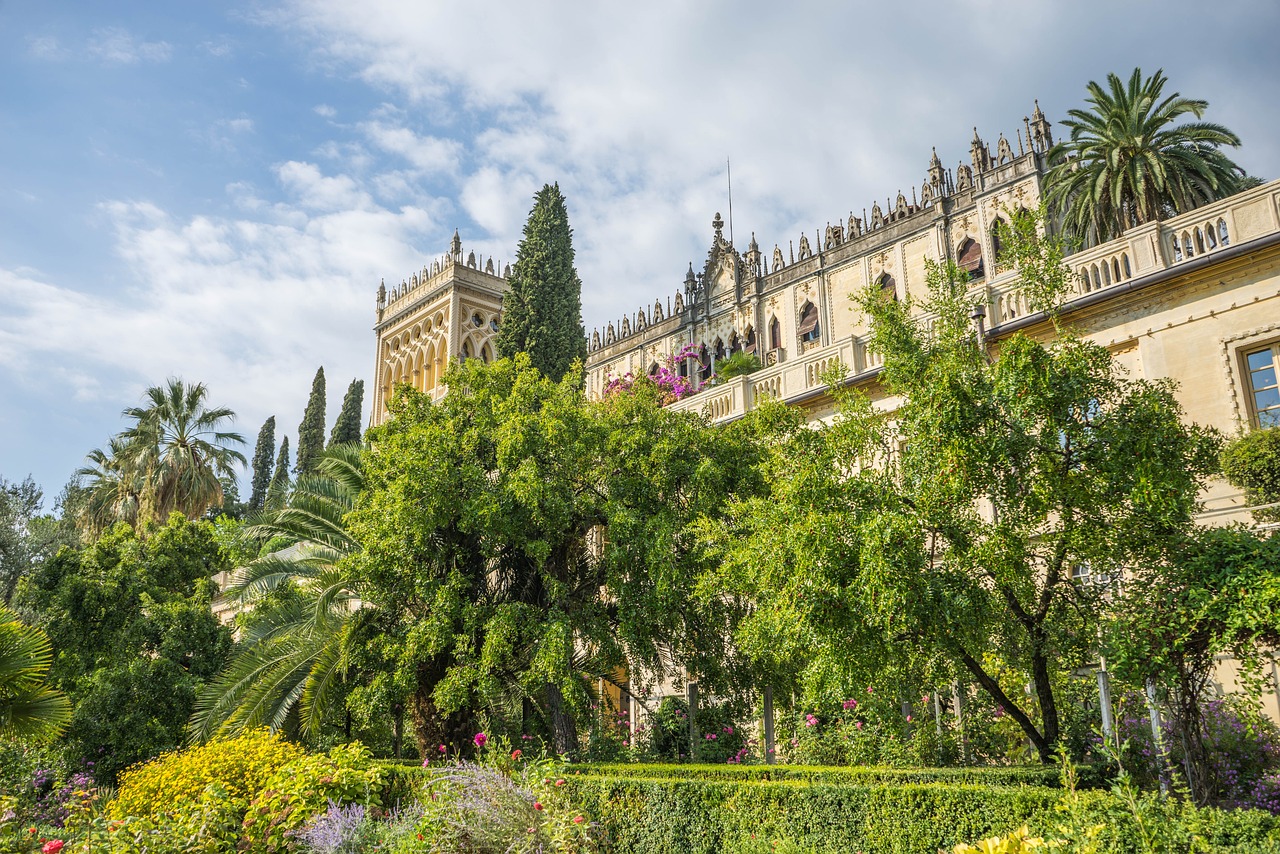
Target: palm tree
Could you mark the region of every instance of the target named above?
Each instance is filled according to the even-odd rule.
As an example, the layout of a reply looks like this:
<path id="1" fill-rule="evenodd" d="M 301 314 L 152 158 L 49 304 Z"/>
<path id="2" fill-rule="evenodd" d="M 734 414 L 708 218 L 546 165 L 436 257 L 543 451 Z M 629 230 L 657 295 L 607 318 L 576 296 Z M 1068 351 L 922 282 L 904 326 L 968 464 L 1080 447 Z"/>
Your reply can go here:
<path id="1" fill-rule="evenodd" d="M 300 477 L 285 507 L 257 518 L 249 533 L 264 542 L 282 536 L 294 542 L 291 547 L 262 556 L 240 569 L 224 593 L 252 612 L 237 653 L 223 671 L 200 692 L 188 729 L 191 740 L 202 741 L 262 725 L 280 729 L 296 707 L 304 734 L 315 735 L 337 696 L 349 664 L 350 642 L 361 611 L 352 579 L 340 561 L 359 548 L 343 522 L 364 486 L 359 445 L 336 445 L 323 452 L 314 472 Z M 296 595 L 271 599 L 272 592 L 289 587 Z"/>
<path id="2" fill-rule="evenodd" d="M 129 464 L 131 450 L 121 437 L 111 437 L 106 451 L 96 448 L 86 456 L 90 464 L 77 470 L 76 477 L 88 478 L 84 499 L 76 506 L 75 521 L 78 527 L 86 536 L 95 537 L 119 520 L 135 526 L 138 521 L 144 485 L 141 477 Z"/>
<path id="3" fill-rule="evenodd" d="M 0 604 L 0 738 L 23 738 L 38 741 L 53 740 L 71 720 L 71 704 L 61 692 L 47 686 L 45 682 L 52 660 L 52 648 L 47 635 L 38 628 L 22 624 L 13 612 Z"/>
<path id="4" fill-rule="evenodd" d="M 211 409 L 206 406 L 207 388 L 201 383 L 187 385 L 180 379 L 170 378 L 166 385 L 148 388 L 145 394 L 146 406 L 127 408 L 123 414 L 136 422 L 120 435 L 129 450 L 128 468 L 145 476 L 145 496 L 151 516 L 162 520 L 175 510 L 194 520 L 222 501 L 223 493 L 220 478 L 235 477 L 234 463 L 247 464 L 245 456 L 230 446 L 246 442 L 239 433 L 221 431 L 223 423 L 234 419 L 235 413 L 227 407 Z"/>
<path id="5" fill-rule="evenodd" d="M 1200 120 L 1209 102 L 1184 98 L 1178 92 L 1161 99 L 1167 79 L 1160 70 L 1146 80 L 1136 67 L 1126 86 L 1115 73 L 1107 75 L 1108 90 L 1093 81 L 1088 84 L 1088 110 L 1072 109 L 1063 124 L 1070 129 L 1070 138 L 1057 144 L 1048 154 L 1051 166 L 1046 176 L 1046 203 L 1067 234 L 1086 242 L 1104 242 L 1129 228 L 1188 210 L 1238 192 L 1245 172 L 1218 149 L 1222 146 L 1239 147 L 1239 137 L 1221 125 L 1198 121 L 1174 125 L 1178 119 L 1189 114 Z"/>

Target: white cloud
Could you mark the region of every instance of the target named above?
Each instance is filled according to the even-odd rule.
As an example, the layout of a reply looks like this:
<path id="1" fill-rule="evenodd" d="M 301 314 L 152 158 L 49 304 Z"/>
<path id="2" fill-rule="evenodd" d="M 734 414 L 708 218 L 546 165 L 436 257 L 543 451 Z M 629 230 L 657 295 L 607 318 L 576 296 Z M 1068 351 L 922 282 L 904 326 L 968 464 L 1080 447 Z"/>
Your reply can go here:
<path id="1" fill-rule="evenodd" d="M 142 62 L 167 62 L 170 58 L 173 50 L 167 42 L 161 41 L 151 42 L 138 40 L 127 30 L 121 27 L 107 27 L 96 30 L 88 42 L 86 48 L 87 54 L 109 65 L 130 65 Z"/>
<path id="2" fill-rule="evenodd" d="M 35 58 L 45 60 L 60 60 L 68 57 L 68 52 L 62 48 L 58 40 L 51 36 L 27 37 L 28 54 Z"/>
<path id="3" fill-rule="evenodd" d="M 313 112 L 325 118 L 334 118 L 337 114 L 337 110 L 333 107 L 327 104 L 320 104 L 313 107 Z"/>

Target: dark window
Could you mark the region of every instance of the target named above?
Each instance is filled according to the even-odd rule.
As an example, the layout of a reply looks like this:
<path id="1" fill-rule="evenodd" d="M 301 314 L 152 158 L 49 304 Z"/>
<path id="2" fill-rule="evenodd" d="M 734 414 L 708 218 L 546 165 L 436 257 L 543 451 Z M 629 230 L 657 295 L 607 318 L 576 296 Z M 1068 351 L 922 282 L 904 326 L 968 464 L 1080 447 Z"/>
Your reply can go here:
<path id="1" fill-rule="evenodd" d="M 801 341 L 806 343 L 819 340 L 821 335 L 817 308 L 811 303 L 806 303 L 801 313 L 798 334 Z"/>
<path id="2" fill-rule="evenodd" d="M 957 262 L 960 267 L 966 270 L 973 279 L 982 278 L 984 274 L 982 253 L 979 244 L 971 239 L 966 239 L 959 248 Z"/>
<path id="3" fill-rule="evenodd" d="M 894 279 L 890 274 L 886 272 L 881 275 L 877 281 L 878 288 L 883 299 L 887 301 L 896 301 L 898 297 L 896 290 L 896 283 Z"/>
<path id="4" fill-rule="evenodd" d="M 779 349 L 781 346 L 781 334 L 780 321 L 775 317 L 771 319 L 769 327 L 770 349 Z"/>
<path id="5" fill-rule="evenodd" d="M 756 334 L 753 327 L 749 327 L 746 333 L 744 351 L 750 354 L 754 354 L 756 350 Z"/>

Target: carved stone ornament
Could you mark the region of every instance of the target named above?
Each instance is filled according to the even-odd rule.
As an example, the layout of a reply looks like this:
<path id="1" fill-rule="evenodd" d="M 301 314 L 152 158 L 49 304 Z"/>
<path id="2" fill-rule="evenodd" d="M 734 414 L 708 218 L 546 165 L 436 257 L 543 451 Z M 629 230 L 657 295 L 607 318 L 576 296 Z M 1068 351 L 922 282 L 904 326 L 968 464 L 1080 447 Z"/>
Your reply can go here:
<path id="1" fill-rule="evenodd" d="M 779 247 L 776 243 L 773 253 L 773 271 L 776 272 L 785 266 L 784 257 Z"/>
<path id="2" fill-rule="evenodd" d="M 806 235 L 802 234 L 800 237 L 799 246 L 799 260 L 802 261 L 812 256 L 812 252 Z"/>

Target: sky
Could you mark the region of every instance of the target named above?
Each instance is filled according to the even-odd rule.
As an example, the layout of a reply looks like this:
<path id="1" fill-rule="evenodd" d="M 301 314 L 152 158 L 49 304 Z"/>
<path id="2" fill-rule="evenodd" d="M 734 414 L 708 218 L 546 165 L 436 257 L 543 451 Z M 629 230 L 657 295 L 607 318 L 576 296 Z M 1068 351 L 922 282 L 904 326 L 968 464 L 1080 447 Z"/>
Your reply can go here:
<path id="1" fill-rule="evenodd" d="M 210 404 L 233 408 L 248 457 L 261 422 L 272 414 L 294 444 L 315 369 L 325 367 L 330 424 L 351 379 L 373 380 L 375 295 L 380 279 L 395 284 L 445 250 L 456 227 L 467 251 L 512 261 L 536 189 L 557 181 L 568 200 L 588 331 L 678 289 L 690 262 L 705 259 L 716 212 L 727 213 L 726 159 L 732 161 L 734 241 L 744 248 L 753 232 L 766 252 L 923 182 L 933 146 L 947 167 L 966 160 L 974 127 L 992 146 L 1001 131 L 1012 141 L 1036 98 L 1054 125 L 1085 100 L 1088 81 L 1164 68 L 1171 90 L 1210 102 L 1206 119 L 1228 126 L 1245 142 L 1232 155 L 1250 174 L 1280 177 L 1279 6 L 1274 0 L 1053 2 L 763 3 L 411 2 L 400 0 L 181 3 L 0 0 L 0 477 L 34 477 L 51 501 L 90 451 L 126 426 L 120 412 L 170 376 L 208 385 Z"/>

